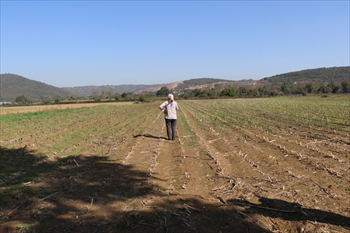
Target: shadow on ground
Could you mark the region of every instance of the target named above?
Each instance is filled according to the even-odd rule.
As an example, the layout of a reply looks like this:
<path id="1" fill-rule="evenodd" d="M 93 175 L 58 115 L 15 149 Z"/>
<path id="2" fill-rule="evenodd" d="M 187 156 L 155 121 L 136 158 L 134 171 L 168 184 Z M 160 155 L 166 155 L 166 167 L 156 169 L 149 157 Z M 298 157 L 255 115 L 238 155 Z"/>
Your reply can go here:
<path id="1" fill-rule="evenodd" d="M 163 139 L 167 140 L 169 138 L 159 136 L 155 136 L 150 134 L 138 134 L 133 136 L 134 138 L 141 137 L 145 137 L 157 139 Z"/>
<path id="2" fill-rule="evenodd" d="M 282 213 L 264 208 L 258 208 L 251 203 L 244 202 L 237 200 L 230 200 L 228 205 L 212 204 L 197 196 L 166 195 L 159 192 L 161 188 L 149 182 L 150 174 L 136 169 L 132 166 L 119 163 L 111 158 L 105 157 L 79 155 L 75 157 L 70 157 L 52 162 L 48 162 L 44 156 L 24 148 L 19 150 L 13 150 L 2 147 L 0 153 L 1 169 L 0 176 L 1 182 L 0 190 L 1 194 L 0 209 L 0 232 L 89 232 L 93 233 L 104 232 L 236 232 L 270 232 L 249 216 L 256 213 L 271 217 L 279 217 L 290 221 L 309 220 L 318 221 L 338 225 L 349 226 L 349 218 L 327 212 L 317 210 L 300 208 L 298 204 L 288 203 L 278 200 L 261 199 L 261 207 L 280 208 L 287 208 L 298 211 L 291 213 Z M 307 216 L 303 215 L 300 210 L 304 211 Z"/>
<path id="3" fill-rule="evenodd" d="M 240 200 L 236 199 L 228 200 L 227 202 L 232 204 L 249 207 L 247 210 L 252 213 L 257 213 L 274 218 L 279 218 L 290 221 L 302 221 L 309 220 L 315 222 L 320 222 L 343 227 L 350 230 L 350 218 L 335 213 L 329 212 L 324 211 L 316 209 L 304 208 L 298 203 L 293 203 L 277 199 L 271 199 L 263 197 L 260 197 L 260 204 L 259 205 L 245 201 Z"/>

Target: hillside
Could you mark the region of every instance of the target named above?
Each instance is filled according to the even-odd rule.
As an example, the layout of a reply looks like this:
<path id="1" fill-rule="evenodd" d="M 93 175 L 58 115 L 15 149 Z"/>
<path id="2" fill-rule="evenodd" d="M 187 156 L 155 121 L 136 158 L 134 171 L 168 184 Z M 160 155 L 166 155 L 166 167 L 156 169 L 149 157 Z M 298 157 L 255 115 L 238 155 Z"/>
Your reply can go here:
<path id="1" fill-rule="evenodd" d="M 134 92 L 136 94 L 147 93 L 151 93 L 156 92 L 164 86 L 168 87 L 170 90 L 174 90 L 179 84 L 183 83 L 183 81 L 177 81 L 179 82 L 175 82 L 167 84 L 156 85 L 152 87 L 140 89 Z"/>
<path id="2" fill-rule="evenodd" d="M 103 89 L 111 87 L 115 89 L 115 93 L 119 93 L 119 94 L 131 92 L 136 92 L 136 91 L 150 88 L 159 86 L 159 84 L 155 85 L 143 85 L 139 84 L 141 85 L 112 85 L 92 86 L 88 86 L 68 87 L 64 87 L 61 89 L 68 91 L 69 91 L 81 96 L 89 96 L 92 94 L 92 90 L 94 89 L 98 89 L 100 92 L 101 93 Z"/>
<path id="3" fill-rule="evenodd" d="M 111 87 L 115 87 L 115 92 L 121 94 L 125 92 L 132 92 L 136 94 L 151 92 L 156 93 L 161 87 L 165 86 L 176 92 L 182 92 L 187 90 L 202 89 L 209 89 L 214 88 L 216 84 L 222 84 L 223 86 L 235 84 L 235 86 L 246 86 L 250 88 L 254 88 L 266 85 L 280 85 L 287 82 L 295 83 L 312 82 L 317 82 L 321 83 L 333 81 L 337 82 L 341 82 L 344 80 L 349 78 L 349 66 L 341 67 L 321 68 L 298 71 L 286 73 L 260 79 L 260 80 L 245 79 L 237 81 L 211 78 L 200 78 L 174 82 L 166 84 L 148 85 L 120 85 L 112 86 L 114 85 L 94 86 L 66 87 L 62 89 L 67 90 L 82 96 L 87 96 L 91 95 L 92 89 L 97 88 L 101 93 L 104 88 Z"/>
<path id="4" fill-rule="evenodd" d="M 159 85 L 149 88 L 141 90 L 136 91 L 135 93 L 138 94 L 144 92 L 154 92 L 158 91 L 161 87 L 165 86 L 172 90 L 177 91 L 175 92 L 180 92 L 188 90 L 201 89 L 209 89 L 214 88 L 215 84 L 225 84 L 230 85 L 234 81 L 228 80 L 219 79 L 211 78 L 199 78 L 197 79 L 193 79 L 181 81 L 174 82 L 167 84 Z"/>
<path id="5" fill-rule="evenodd" d="M 299 71 L 292 72 L 276 75 L 258 80 L 246 79 L 237 81 L 209 78 L 189 79 L 191 80 L 180 81 L 164 85 L 159 85 L 148 89 L 144 89 L 145 92 L 155 92 L 161 88 L 162 86 L 166 86 L 170 89 L 175 91 L 180 92 L 188 90 L 201 89 L 209 89 L 214 88 L 216 84 L 229 85 L 235 84 L 235 86 L 246 86 L 250 88 L 254 88 L 261 87 L 265 85 L 269 86 L 274 85 L 276 86 L 285 83 L 303 83 L 307 82 L 318 83 L 322 84 L 327 83 L 334 81 L 339 83 L 349 78 L 350 74 L 350 69 L 349 65 L 344 67 L 336 67 L 324 68 L 310 69 Z M 140 90 L 135 93 L 141 93 Z"/>
<path id="6" fill-rule="evenodd" d="M 10 74 L 1 74 L 1 84 L 0 101 L 13 101 L 18 96 L 23 95 L 32 100 L 39 100 L 47 97 L 56 98 L 58 97 L 65 98 L 73 93 L 78 96 L 90 96 L 93 89 L 98 89 L 101 94 L 103 89 L 111 87 L 114 88 L 115 92 L 120 94 L 125 93 L 133 93 L 137 94 L 150 92 L 154 93 L 158 91 L 161 87 L 166 86 L 171 90 L 179 93 L 190 90 L 199 89 L 213 89 L 218 83 L 222 87 L 234 84 L 234 86 L 246 86 L 249 88 L 255 88 L 265 86 L 279 86 L 284 83 L 307 83 L 305 82 L 317 83 L 320 85 L 334 81 L 339 83 L 349 78 L 350 66 L 346 66 L 344 67 L 337 67 L 310 69 L 292 72 L 276 75 L 258 80 L 241 80 L 237 81 L 211 78 L 200 78 L 174 82 L 166 84 L 144 85 L 113 85 L 91 86 L 84 86 L 59 88 L 36 81 L 28 79 L 18 75 Z"/>
<path id="7" fill-rule="evenodd" d="M 210 88 L 216 84 L 220 83 L 224 83 L 228 84 L 233 82 L 229 80 L 220 79 L 208 78 L 200 78 L 198 79 L 192 79 L 183 81 L 183 83 L 177 86 L 176 89 L 179 90 L 184 90 L 200 88 Z"/>
<path id="8" fill-rule="evenodd" d="M 63 87 L 62 89 L 69 91 L 81 96 L 87 96 L 91 95 L 93 89 L 98 89 L 101 93 L 103 89 L 111 87 L 115 89 L 115 93 L 119 93 L 119 94 L 131 92 L 137 94 L 151 92 L 157 92 L 161 87 L 166 86 L 172 90 L 179 91 L 192 89 L 199 88 L 210 88 L 217 83 L 221 83 L 223 82 L 228 83 L 232 83 L 232 81 L 220 79 L 208 78 L 199 78 L 197 79 L 192 79 L 183 81 L 179 81 L 166 84 L 146 85 L 113 85 L 91 86 L 67 87 Z"/>
<path id="9" fill-rule="evenodd" d="M 68 91 L 40 82 L 28 79 L 18 75 L 6 73 L 7 74 L 1 74 L 0 85 L 1 89 L 0 90 L 0 100 L 3 101 L 10 101 L 8 102 L 14 101 L 16 97 L 23 95 L 27 97 L 28 99 L 32 100 L 36 100 L 45 99 L 46 97 L 55 98 L 59 97 L 64 98 L 71 95 L 72 93 Z"/>
<path id="10" fill-rule="evenodd" d="M 349 78 L 349 65 L 344 67 L 336 67 L 324 68 L 310 69 L 282 74 L 269 77 L 259 80 L 258 83 L 267 85 L 272 84 L 281 84 L 289 82 L 291 83 L 310 82 L 329 82 L 333 81 L 337 82 L 341 82 Z"/>

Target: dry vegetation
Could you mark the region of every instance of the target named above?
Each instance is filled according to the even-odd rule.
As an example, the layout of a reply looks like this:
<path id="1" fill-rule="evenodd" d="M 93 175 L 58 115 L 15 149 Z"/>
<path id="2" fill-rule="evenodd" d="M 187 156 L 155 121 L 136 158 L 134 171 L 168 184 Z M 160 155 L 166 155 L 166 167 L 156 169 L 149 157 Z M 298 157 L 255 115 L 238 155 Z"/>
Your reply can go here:
<path id="1" fill-rule="evenodd" d="M 178 116 L 178 136 L 175 142 L 165 140 L 164 120 L 157 103 L 122 105 L 107 105 L 2 115 L 1 120 L 0 187 L 0 232 L 185 232 L 350 232 L 350 147 L 349 96 L 326 98 L 293 98 L 181 101 Z"/>
<path id="2" fill-rule="evenodd" d="M 0 107 L 0 115 L 4 115 L 8 114 L 19 113 L 36 112 L 41 111 L 54 110 L 69 109 L 73 108 L 92 107 L 102 105 L 117 105 L 132 104 L 132 102 L 107 102 L 103 103 L 77 103 L 67 104 L 47 105 L 22 106 Z"/>

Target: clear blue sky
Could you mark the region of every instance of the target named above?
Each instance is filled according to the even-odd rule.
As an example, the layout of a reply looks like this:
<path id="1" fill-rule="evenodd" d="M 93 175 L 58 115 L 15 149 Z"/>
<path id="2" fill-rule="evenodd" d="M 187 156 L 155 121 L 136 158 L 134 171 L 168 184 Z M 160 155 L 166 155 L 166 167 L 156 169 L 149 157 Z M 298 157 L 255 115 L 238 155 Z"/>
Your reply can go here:
<path id="1" fill-rule="evenodd" d="M 11 73 L 59 87 L 68 87 L 92 85 L 149 84 L 164 84 L 176 81 L 207 77 L 233 80 L 250 79 L 256 80 L 278 74 L 314 68 L 340 66 L 349 66 L 349 1 L 168 1 L 1 1 L 1 73 Z"/>

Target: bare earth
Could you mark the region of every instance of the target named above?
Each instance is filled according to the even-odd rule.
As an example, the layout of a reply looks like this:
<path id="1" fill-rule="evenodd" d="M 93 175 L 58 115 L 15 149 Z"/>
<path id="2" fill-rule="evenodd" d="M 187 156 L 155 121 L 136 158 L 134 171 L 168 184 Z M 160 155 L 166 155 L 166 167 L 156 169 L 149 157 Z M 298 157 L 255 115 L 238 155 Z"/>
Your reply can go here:
<path id="1" fill-rule="evenodd" d="M 349 148 L 350 140 L 346 132 L 310 129 L 302 125 L 289 127 L 284 130 L 274 129 L 277 133 L 273 134 L 256 127 L 242 128 L 217 115 L 220 110 L 210 111 L 209 105 L 187 101 L 179 103 L 181 108 L 178 114 L 178 136 L 174 142 L 166 140 L 164 117 L 155 104 L 132 105 L 128 108 L 108 109 L 94 118 L 94 112 L 66 117 L 56 116 L 49 119 L 26 122 L 13 133 L 10 128 L 1 130 L 1 156 L 10 156 L 9 165 L 19 160 L 26 164 L 26 159 L 49 157 L 31 163 L 24 167 L 19 165 L 20 170 L 11 177 L 0 177 L 0 191 L 20 177 L 37 170 L 39 175 L 6 194 L 6 203 L 0 204 L 0 232 L 162 232 L 350 232 L 350 173 Z M 272 117 L 267 121 L 281 121 Z M 230 113 L 228 117 L 233 117 L 238 114 Z M 282 124 L 289 125 L 285 120 Z"/>
<path id="2" fill-rule="evenodd" d="M 74 104 L 66 104 L 50 105 L 46 105 L 26 106 L 4 107 L 0 107 L 0 115 L 6 114 L 17 113 L 34 112 L 38 111 L 55 110 L 60 109 L 75 108 L 88 107 L 92 107 L 100 105 L 120 105 L 131 104 L 134 102 L 108 102 L 106 103 L 84 103 L 78 104 L 80 103 Z"/>

